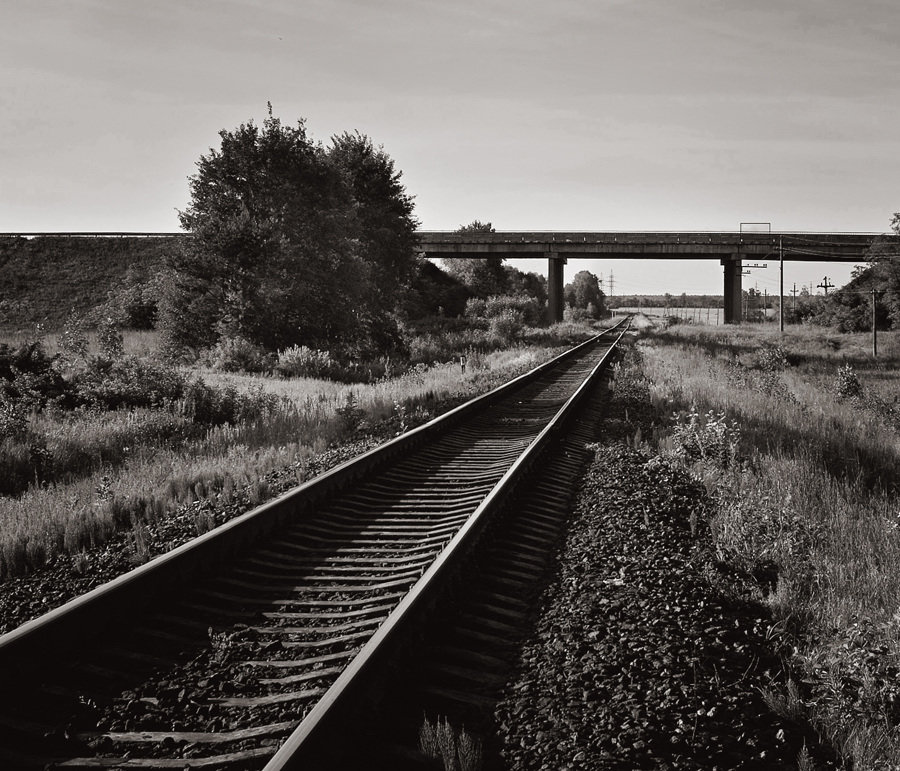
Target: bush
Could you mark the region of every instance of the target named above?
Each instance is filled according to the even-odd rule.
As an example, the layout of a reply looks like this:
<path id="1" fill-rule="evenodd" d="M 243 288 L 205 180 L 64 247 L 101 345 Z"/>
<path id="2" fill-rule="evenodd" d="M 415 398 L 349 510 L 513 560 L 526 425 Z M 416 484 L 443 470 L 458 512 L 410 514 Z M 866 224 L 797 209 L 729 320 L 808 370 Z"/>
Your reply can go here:
<path id="1" fill-rule="evenodd" d="M 836 386 L 836 391 L 839 397 L 846 398 L 859 397 L 862 392 L 862 386 L 858 377 L 851 364 L 848 363 L 838 369 L 838 380 Z"/>
<path id="2" fill-rule="evenodd" d="M 787 352 L 783 346 L 768 343 L 764 343 L 756 355 L 756 363 L 759 369 L 768 372 L 779 372 L 784 370 L 789 367 L 789 362 Z"/>
<path id="3" fill-rule="evenodd" d="M 25 409 L 21 403 L 17 403 L 10 401 L 3 396 L 2 392 L 0 392 L 0 442 L 7 438 L 15 438 L 24 435 L 28 424 L 28 420 Z"/>
<path id="4" fill-rule="evenodd" d="M 676 413 L 673 418 L 675 424 L 672 439 L 672 454 L 685 463 L 704 462 L 723 468 L 731 466 L 737 456 L 737 448 L 740 434 L 736 423 L 729 424 L 723 412 L 717 415 L 711 410 L 701 417 L 696 407 L 692 406 L 690 412 L 686 414 Z"/>
<path id="5" fill-rule="evenodd" d="M 170 365 L 148 361 L 132 356 L 124 356 L 116 361 L 101 356 L 93 359 L 86 370 L 75 378 L 75 386 L 79 397 L 86 404 L 103 409 L 115 409 L 123 407 L 157 407 L 181 398 L 184 387 L 184 377 Z"/>
<path id="6" fill-rule="evenodd" d="M 69 404 L 72 399 L 72 388 L 55 367 L 56 357 L 49 356 L 44 349 L 41 341 L 37 340 L 20 344 L 17 348 L 0 343 L 0 392 L 7 402 L 20 404 L 27 409 L 41 409 L 49 404 Z"/>
<path id="7" fill-rule="evenodd" d="M 97 337 L 99 346 L 102 356 L 108 359 L 117 359 L 124 355 L 124 343 L 123 336 L 116 321 L 111 314 L 103 314 L 99 319 L 97 325 Z"/>
<path id="8" fill-rule="evenodd" d="M 261 387 L 242 394 L 233 386 L 229 385 L 222 388 L 217 388 L 206 383 L 200 377 L 185 384 L 183 397 L 180 404 L 182 413 L 197 423 L 210 425 L 233 424 L 252 421 L 271 413 L 277 409 L 279 401 L 277 396 L 264 392 Z"/>
<path id="9" fill-rule="evenodd" d="M 131 329 L 149 330 L 154 328 L 156 323 L 158 301 L 161 290 L 161 281 L 157 278 L 146 279 L 135 268 L 129 268 L 121 285 L 109 291 L 101 312 L 107 314 L 117 314 L 122 325 Z"/>
<path id="10" fill-rule="evenodd" d="M 83 364 L 87 360 L 89 348 L 87 333 L 87 321 L 84 315 L 73 310 L 68 315 L 64 321 L 58 343 L 61 353 L 60 357 L 64 365 L 72 367 Z"/>
<path id="11" fill-rule="evenodd" d="M 588 309 L 568 306 L 564 308 L 563 315 L 564 321 L 569 322 L 576 323 L 588 321 L 593 321 L 593 317 L 590 313 Z"/>
<path id="12" fill-rule="evenodd" d="M 487 319 L 504 318 L 509 319 L 511 314 L 517 314 L 521 319 L 522 323 L 534 326 L 541 324 L 542 310 L 538 301 L 532 297 L 522 294 L 517 295 L 493 295 L 484 299 L 478 298 L 472 298 L 467 301 L 465 315 L 474 319 L 481 318 Z"/>
<path id="13" fill-rule="evenodd" d="M 272 356 L 264 348 L 241 336 L 222 336 L 213 348 L 207 350 L 201 357 L 212 368 L 220 371 L 231 372 L 246 372 L 251 373 L 266 372 L 272 370 Z"/>
<path id="14" fill-rule="evenodd" d="M 506 309 L 490 319 L 489 333 L 490 337 L 505 344 L 511 342 L 521 334 L 524 328 L 524 321 L 521 313 L 511 309 Z"/>
<path id="15" fill-rule="evenodd" d="M 296 345 L 279 352 L 275 370 L 283 377 L 304 377 L 327 378 L 333 375 L 339 367 L 329 352 L 310 348 L 303 345 Z"/>

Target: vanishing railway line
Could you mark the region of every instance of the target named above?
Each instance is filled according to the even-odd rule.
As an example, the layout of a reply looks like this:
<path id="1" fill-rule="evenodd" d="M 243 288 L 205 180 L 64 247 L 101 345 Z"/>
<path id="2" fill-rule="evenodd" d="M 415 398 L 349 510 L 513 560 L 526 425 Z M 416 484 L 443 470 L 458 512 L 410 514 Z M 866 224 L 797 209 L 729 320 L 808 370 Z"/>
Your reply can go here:
<path id="1" fill-rule="evenodd" d="M 505 386 L 396 439 L 6 635 L 0 641 L 0 768 L 203 768 L 268 769 L 321 767 L 338 754 L 334 736 L 366 735 L 374 753 L 390 754 L 391 732 L 411 719 L 400 710 L 383 710 L 384 726 L 361 713 L 377 694 L 428 691 L 434 707 L 472 720 L 491 677 L 489 662 L 501 660 L 511 630 L 526 617 L 523 597 L 559 527 L 558 507 L 580 462 L 566 450 L 565 437 L 579 432 L 572 418 L 584 403 L 622 330 L 615 328 Z M 516 506 L 509 506 L 511 489 L 517 491 Z M 465 582 L 478 575 L 477 591 Z"/>

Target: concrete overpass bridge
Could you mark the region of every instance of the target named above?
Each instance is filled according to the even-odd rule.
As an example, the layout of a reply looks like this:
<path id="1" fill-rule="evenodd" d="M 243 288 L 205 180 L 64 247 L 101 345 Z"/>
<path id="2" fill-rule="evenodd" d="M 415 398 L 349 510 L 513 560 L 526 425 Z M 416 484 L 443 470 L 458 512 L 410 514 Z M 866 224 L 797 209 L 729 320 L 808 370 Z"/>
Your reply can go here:
<path id="1" fill-rule="evenodd" d="M 741 321 L 742 275 L 743 260 L 780 258 L 787 261 L 866 262 L 868 249 L 877 241 L 892 244 L 894 256 L 900 256 L 900 237 L 892 234 L 805 232 L 675 232 L 671 231 L 575 232 L 550 231 L 475 233 L 458 234 L 450 231 L 419 231 L 420 251 L 428 257 L 469 257 L 535 258 L 548 260 L 548 314 L 551 321 L 561 321 L 563 316 L 563 267 L 570 258 L 641 259 L 718 259 L 723 268 L 724 317 L 727 324 Z M 0 233 L 0 237 L 115 238 L 186 238 L 190 233 L 129 232 L 21 232 L 17 233 Z"/>
<path id="2" fill-rule="evenodd" d="M 741 321 L 742 261 L 778 258 L 791 261 L 861 262 L 867 260 L 867 252 L 876 240 L 900 242 L 897 236 L 868 233 L 757 232 L 530 232 L 458 233 L 439 231 L 419 231 L 421 251 L 428 257 L 469 257 L 537 258 L 548 260 L 548 314 L 551 321 L 561 321 L 563 316 L 563 267 L 569 258 L 642 259 L 701 259 L 718 260 L 723 267 L 724 316 L 727 324 Z"/>

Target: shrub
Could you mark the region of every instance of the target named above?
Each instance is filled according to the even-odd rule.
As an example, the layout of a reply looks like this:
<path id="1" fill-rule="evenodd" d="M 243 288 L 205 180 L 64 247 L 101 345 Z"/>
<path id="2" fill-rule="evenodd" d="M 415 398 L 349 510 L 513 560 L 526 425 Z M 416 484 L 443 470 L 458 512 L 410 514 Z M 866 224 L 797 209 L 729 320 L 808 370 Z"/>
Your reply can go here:
<path id="1" fill-rule="evenodd" d="M 730 467 L 736 457 L 739 438 L 739 430 L 736 424 L 728 422 L 723 412 L 717 415 L 711 410 L 702 416 L 694 405 L 687 414 L 677 413 L 673 416 L 674 424 L 671 454 L 686 463 L 705 462 L 724 468 Z"/>
<path id="2" fill-rule="evenodd" d="M 590 313 L 588 309 L 568 306 L 564 308 L 563 315 L 564 321 L 569 322 L 577 323 L 579 322 L 592 321 L 593 317 Z"/>
<path id="3" fill-rule="evenodd" d="M 27 409 L 41 409 L 51 403 L 70 403 L 72 396 L 72 388 L 55 367 L 55 357 L 49 356 L 44 349 L 42 341 L 35 340 L 12 347 L 6 344 L 0 344 L 0 391 L 9 402 L 18 403 Z"/>
<path id="4" fill-rule="evenodd" d="M 505 318 L 510 318 L 511 314 L 515 314 L 521 319 L 521 323 L 534 326 L 541 323 L 542 310 L 539 302 L 532 297 L 524 294 L 516 295 L 493 295 L 484 299 L 478 298 L 470 298 L 467 302 L 465 314 L 468 318 L 482 318 L 486 319 Z"/>
<path id="5" fill-rule="evenodd" d="M 296 345 L 278 352 L 278 360 L 275 366 L 276 372 L 285 377 L 304 377 L 327 378 L 335 373 L 338 368 L 338 364 L 331 356 L 329 352 L 310 348 L 303 345 Z"/>
<path id="6" fill-rule="evenodd" d="M 336 409 L 343 430 L 348 433 L 354 433 L 360 430 L 363 426 L 365 411 L 360 407 L 356 398 L 352 391 L 348 391 L 346 397 L 345 404 Z"/>
<path id="7" fill-rule="evenodd" d="M 784 370 L 789 367 L 789 362 L 787 352 L 783 346 L 769 343 L 763 343 L 756 355 L 756 363 L 758 368 L 767 372 L 779 372 Z"/>
<path id="8" fill-rule="evenodd" d="M 89 347 L 87 332 L 87 322 L 84 315 L 73 310 L 68 315 L 64 321 L 58 343 L 61 353 L 61 359 L 65 365 L 72 366 L 83 363 L 87 360 Z"/>
<path id="9" fill-rule="evenodd" d="M 269 371 L 272 367 L 272 357 L 264 348 L 241 336 L 222 336 L 212 348 L 205 351 L 201 358 L 214 369 L 227 372 L 245 372 L 252 373 Z"/>
<path id="10" fill-rule="evenodd" d="M 839 397 L 846 398 L 859 397 L 862 392 L 862 387 L 857 374 L 850 363 L 847 363 L 838 369 L 838 380 L 836 386 L 836 391 Z"/>
<path id="11" fill-rule="evenodd" d="M 184 388 L 184 377 L 170 365 L 150 361 L 131 356 L 124 356 L 114 361 L 104 357 L 97 357 L 90 362 L 87 369 L 76 377 L 75 384 L 78 395 L 86 404 L 103 409 L 115 409 L 123 407 L 158 407 L 180 398 Z"/>
<path id="12" fill-rule="evenodd" d="M 206 383 L 200 377 L 185 384 L 183 396 L 180 404 L 182 413 L 197 423 L 210 425 L 233 424 L 252 421 L 276 411 L 279 404 L 278 396 L 262 391 L 261 386 L 246 393 L 240 393 L 233 385 L 217 388 Z"/>
<path id="13" fill-rule="evenodd" d="M 524 321 L 521 313 L 512 309 L 505 309 L 499 314 L 491 318 L 489 330 L 490 337 L 505 344 L 511 342 L 520 335 L 524 328 Z"/>
<path id="14" fill-rule="evenodd" d="M 28 420 L 24 406 L 20 403 L 16 403 L 9 400 L 0 392 L 0 441 L 9 438 L 14 438 L 22 436 L 24 434 L 28 424 Z"/>
<path id="15" fill-rule="evenodd" d="M 119 359 L 124 353 L 124 345 L 123 336 L 116 321 L 111 314 L 104 314 L 100 316 L 97 325 L 97 335 L 98 343 L 102 356 L 108 359 Z"/>
<path id="16" fill-rule="evenodd" d="M 161 280 L 157 278 L 146 279 L 135 268 L 129 268 L 122 284 L 108 292 L 103 312 L 117 314 L 121 324 L 127 328 L 146 330 L 153 329 L 156 323 L 158 301 L 161 290 Z"/>

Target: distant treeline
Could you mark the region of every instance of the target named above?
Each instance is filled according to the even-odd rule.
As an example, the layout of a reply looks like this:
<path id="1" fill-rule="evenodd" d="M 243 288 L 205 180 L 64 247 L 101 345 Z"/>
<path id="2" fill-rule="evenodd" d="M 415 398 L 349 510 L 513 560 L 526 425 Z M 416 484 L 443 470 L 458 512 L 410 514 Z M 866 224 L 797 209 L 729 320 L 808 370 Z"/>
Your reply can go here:
<path id="1" fill-rule="evenodd" d="M 709 295 L 683 294 L 675 295 L 667 293 L 660 295 L 643 294 L 619 295 L 605 298 L 607 306 L 611 309 L 623 307 L 642 307 L 655 308 L 678 307 L 723 307 L 723 295 Z"/>

